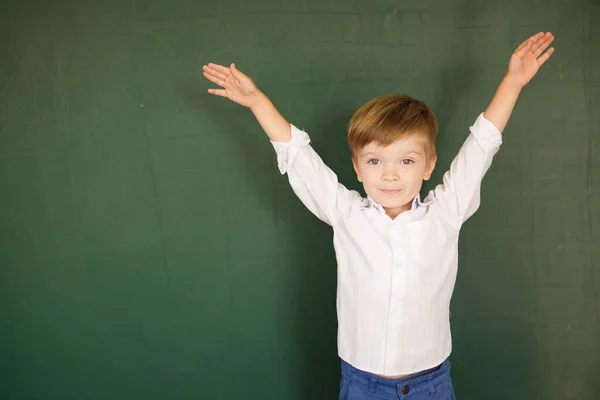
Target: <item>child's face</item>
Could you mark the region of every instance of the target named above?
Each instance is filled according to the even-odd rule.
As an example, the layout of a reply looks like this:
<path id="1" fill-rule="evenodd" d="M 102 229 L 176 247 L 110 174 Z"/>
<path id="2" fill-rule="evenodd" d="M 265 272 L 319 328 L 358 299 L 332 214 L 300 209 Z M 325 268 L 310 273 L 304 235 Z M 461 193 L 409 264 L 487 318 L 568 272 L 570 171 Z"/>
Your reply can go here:
<path id="1" fill-rule="evenodd" d="M 353 161 L 358 180 L 362 182 L 367 195 L 383 207 L 391 218 L 395 218 L 398 214 L 411 208 L 412 202 L 421 189 L 423 180 L 428 180 L 435 166 L 436 156 L 427 156 L 427 139 L 421 135 L 413 134 L 405 136 L 388 146 L 383 147 L 373 142 L 368 144 L 358 153 Z"/>

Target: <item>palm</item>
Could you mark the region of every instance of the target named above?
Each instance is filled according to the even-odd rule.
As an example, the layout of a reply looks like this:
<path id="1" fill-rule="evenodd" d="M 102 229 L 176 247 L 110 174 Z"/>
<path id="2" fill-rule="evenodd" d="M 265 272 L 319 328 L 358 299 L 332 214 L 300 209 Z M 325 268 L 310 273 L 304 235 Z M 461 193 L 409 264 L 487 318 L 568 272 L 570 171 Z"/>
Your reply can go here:
<path id="1" fill-rule="evenodd" d="M 212 82 L 217 84 L 224 89 L 209 89 L 209 93 L 225 97 L 243 106 L 249 107 L 255 99 L 258 91 L 253 81 L 247 76 L 240 71 L 236 69 L 233 63 L 230 67 L 226 67 L 209 62 L 208 66 L 203 66 L 204 76 Z"/>
<path id="2" fill-rule="evenodd" d="M 508 73 L 512 78 L 515 83 L 524 86 L 535 76 L 539 69 L 548 59 L 554 51 L 553 47 L 544 53 L 554 38 L 550 33 L 539 33 L 531 37 L 521 44 L 515 51 L 511 57 L 509 64 L 509 69 Z"/>

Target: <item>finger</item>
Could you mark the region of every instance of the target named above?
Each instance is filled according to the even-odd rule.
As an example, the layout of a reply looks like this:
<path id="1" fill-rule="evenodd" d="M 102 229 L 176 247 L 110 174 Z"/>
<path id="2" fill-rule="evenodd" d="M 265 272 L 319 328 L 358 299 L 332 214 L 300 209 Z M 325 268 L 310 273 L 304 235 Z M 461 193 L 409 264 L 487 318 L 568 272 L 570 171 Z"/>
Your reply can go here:
<path id="1" fill-rule="evenodd" d="M 212 94 L 223 97 L 227 97 L 226 95 L 226 91 L 222 89 L 208 89 L 208 91 L 211 95 Z"/>
<path id="2" fill-rule="evenodd" d="M 205 71 L 204 74 L 205 77 L 212 82 L 217 84 L 221 86 L 225 86 L 225 81 L 213 75 L 212 75 Z"/>
<path id="3" fill-rule="evenodd" d="M 203 66 L 203 71 L 211 76 L 224 81 L 225 80 L 226 80 L 228 75 L 222 73 L 217 71 L 217 70 L 209 68 L 210 67 Z"/>
<path id="4" fill-rule="evenodd" d="M 519 45 L 515 51 L 515 53 L 519 51 L 524 47 L 533 42 L 543 35 L 543 32 L 540 32 L 536 34 L 531 36 L 531 37 L 524 41 Z"/>
<path id="5" fill-rule="evenodd" d="M 243 79 L 248 77 L 239 70 L 237 68 L 233 62 L 230 67 L 230 69 L 234 77 L 238 79 Z"/>
<path id="6" fill-rule="evenodd" d="M 533 35 L 524 41 L 519 45 L 515 51 L 516 52 L 520 50 L 529 44 L 533 43 L 545 34 L 542 32 L 540 32 L 534 35 Z"/>
<path id="7" fill-rule="evenodd" d="M 527 41 L 515 51 L 514 55 L 518 57 L 519 59 L 523 57 L 531 47 L 533 41 L 529 40 Z"/>
<path id="8" fill-rule="evenodd" d="M 523 42 L 516 48 L 514 52 L 515 54 L 517 53 L 525 47 L 529 45 L 531 41 L 532 40 L 528 39 Z"/>
<path id="9" fill-rule="evenodd" d="M 552 36 L 550 36 L 543 41 L 538 48 L 534 53 L 534 54 L 536 57 L 536 58 L 540 56 L 545 49 L 551 44 L 554 39 L 554 37 Z"/>
<path id="10" fill-rule="evenodd" d="M 553 47 L 547 50 L 538 60 L 540 66 L 544 64 L 550 57 L 553 53 L 554 52 L 554 48 Z"/>
<path id="11" fill-rule="evenodd" d="M 230 68 L 224 67 L 224 66 L 212 63 L 210 63 L 209 62 L 208 67 L 214 70 L 227 76 L 229 76 L 231 73 L 229 69 Z"/>
<path id="12" fill-rule="evenodd" d="M 547 33 L 539 38 L 534 42 L 532 48 L 531 46 L 531 51 L 535 54 L 545 43 L 551 36 L 551 34 L 549 37 Z"/>

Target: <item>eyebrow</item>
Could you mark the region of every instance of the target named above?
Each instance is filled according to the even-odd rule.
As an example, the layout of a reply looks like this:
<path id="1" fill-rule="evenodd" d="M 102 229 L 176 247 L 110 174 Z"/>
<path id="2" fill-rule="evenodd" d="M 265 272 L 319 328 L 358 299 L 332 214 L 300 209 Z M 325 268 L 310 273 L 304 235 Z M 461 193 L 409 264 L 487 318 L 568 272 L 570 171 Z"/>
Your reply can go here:
<path id="1" fill-rule="evenodd" d="M 410 151 L 405 152 L 401 153 L 404 155 L 408 155 L 413 154 L 422 155 L 422 153 L 412 150 Z M 377 156 L 378 154 L 374 152 L 366 152 L 360 154 L 361 157 L 370 155 L 373 156 Z"/>

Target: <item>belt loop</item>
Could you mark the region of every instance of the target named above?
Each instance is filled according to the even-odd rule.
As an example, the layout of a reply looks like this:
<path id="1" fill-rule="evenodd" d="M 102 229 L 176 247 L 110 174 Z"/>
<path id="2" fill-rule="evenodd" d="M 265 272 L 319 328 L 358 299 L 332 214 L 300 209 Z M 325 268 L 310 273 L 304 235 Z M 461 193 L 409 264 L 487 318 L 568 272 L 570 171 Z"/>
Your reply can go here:
<path id="1" fill-rule="evenodd" d="M 374 393 L 377 385 L 378 379 L 378 377 L 374 376 L 373 375 L 370 379 L 369 386 L 369 391 L 372 393 Z"/>

